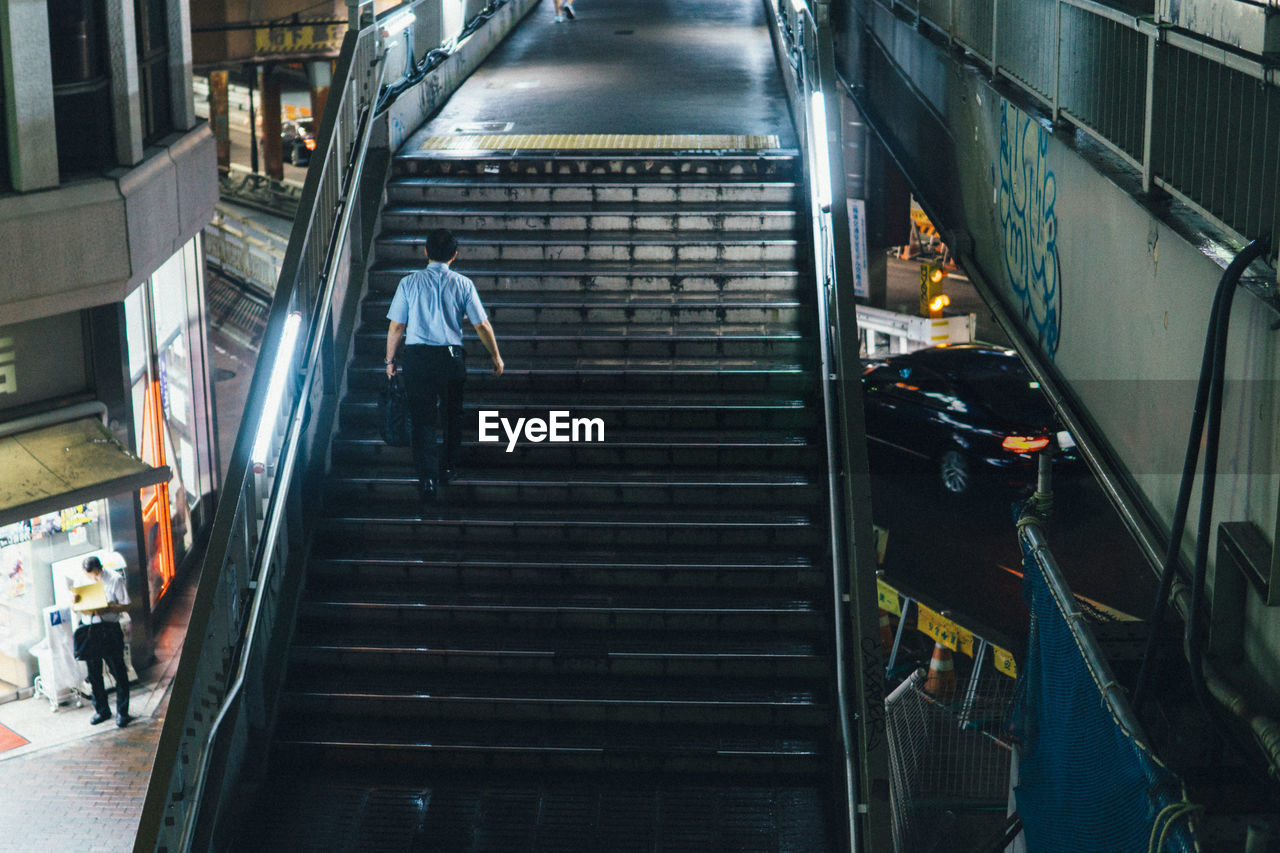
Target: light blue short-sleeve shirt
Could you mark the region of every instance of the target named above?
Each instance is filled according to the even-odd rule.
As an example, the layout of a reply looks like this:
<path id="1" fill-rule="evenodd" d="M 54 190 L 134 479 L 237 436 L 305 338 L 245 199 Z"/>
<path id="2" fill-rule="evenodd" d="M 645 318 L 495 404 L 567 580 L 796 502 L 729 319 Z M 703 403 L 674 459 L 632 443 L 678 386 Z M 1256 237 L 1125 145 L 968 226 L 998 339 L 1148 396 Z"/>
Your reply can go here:
<path id="1" fill-rule="evenodd" d="M 407 325 L 405 342 L 409 345 L 422 344 L 441 346 L 461 346 L 464 316 L 473 325 L 483 324 L 487 316 L 472 280 L 451 270 L 448 264 L 432 261 L 425 269 L 412 273 L 400 280 L 386 319 Z"/>

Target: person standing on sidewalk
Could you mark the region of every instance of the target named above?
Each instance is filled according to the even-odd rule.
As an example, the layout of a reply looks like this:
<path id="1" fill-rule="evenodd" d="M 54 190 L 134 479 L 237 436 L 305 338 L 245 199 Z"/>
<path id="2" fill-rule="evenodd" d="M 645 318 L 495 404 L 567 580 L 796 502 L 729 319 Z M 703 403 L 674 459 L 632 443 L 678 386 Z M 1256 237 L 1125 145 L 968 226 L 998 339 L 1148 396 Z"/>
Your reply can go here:
<path id="1" fill-rule="evenodd" d="M 80 611 L 80 624 L 89 626 L 90 637 L 87 655 L 84 659 L 88 669 L 88 679 L 91 686 L 95 715 L 90 721 L 90 725 L 97 725 L 111 718 L 102 671 L 104 661 L 116 683 L 116 725 L 125 728 L 133 719 L 129 713 L 129 679 L 124 657 L 124 636 L 119 623 L 120 614 L 127 611 L 130 601 L 124 577 L 116 572 L 105 572 L 99 557 L 91 556 L 83 560 L 82 567 L 90 581 L 102 582 L 108 604 L 105 608 Z"/>
<path id="2" fill-rule="evenodd" d="M 494 375 L 502 375 L 504 366 L 494 334 L 472 280 L 453 271 L 451 265 L 457 257 L 458 245 L 452 232 L 439 228 L 428 235 L 426 247 L 428 266 L 401 279 L 388 312 L 389 327 L 384 362 L 388 379 L 396 376 L 396 356 L 402 340 L 404 380 L 413 428 L 412 447 L 421 500 L 428 501 L 436 496 L 437 480 L 446 484 L 455 474 L 454 467 L 461 438 L 463 388 L 466 372 L 462 340 L 462 325 L 465 317 L 476 330 L 480 340 L 492 359 Z M 444 454 L 441 460 L 436 443 L 437 425 L 444 416 Z"/>

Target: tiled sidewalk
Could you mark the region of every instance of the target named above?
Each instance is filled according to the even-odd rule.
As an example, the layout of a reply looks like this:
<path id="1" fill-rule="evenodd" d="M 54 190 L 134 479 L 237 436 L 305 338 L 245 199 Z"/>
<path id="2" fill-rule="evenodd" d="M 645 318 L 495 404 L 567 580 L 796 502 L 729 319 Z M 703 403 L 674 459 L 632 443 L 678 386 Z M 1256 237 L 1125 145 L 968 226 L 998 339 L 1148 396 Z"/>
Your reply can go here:
<path id="1" fill-rule="evenodd" d="M 197 580 L 194 576 L 170 593 L 176 596 L 156 639 L 156 662 L 132 688 L 130 705 L 136 720 L 126 729 L 118 729 L 110 722 L 91 728 L 92 704 L 87 700 L 79 707 L 66 703 L 53 712 L 43 696 L 0 705 L 0 722 L 31 742 L 0 754 L 0 853 L 26 853 L 33 850 L 123 853 L 132 849 L 169 697 L 168 689 L 180 654 Z"/>
<path id="2" fill-rule="evenodd" d="M 121 853 L 132 850 L 162 719 L 142 717 L 125 730 L 108 727 L 79 739 L 5 759 L 0 753 L 0 851 L 18 853 L 33 851 L 76 851 L 80 853 Z M 86 704 L 84 712 L 60 711 L 85 720 L 76 720 L 88 730 L 87 717 L 92 713 Z"/>

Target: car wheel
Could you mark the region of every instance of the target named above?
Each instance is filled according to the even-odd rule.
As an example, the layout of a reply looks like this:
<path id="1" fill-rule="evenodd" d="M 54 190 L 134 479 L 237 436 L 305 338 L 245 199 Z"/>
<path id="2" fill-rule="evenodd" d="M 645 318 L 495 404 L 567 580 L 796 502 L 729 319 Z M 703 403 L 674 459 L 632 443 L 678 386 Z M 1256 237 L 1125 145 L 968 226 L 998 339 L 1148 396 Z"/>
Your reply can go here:
<path id="1" fill-rule="evenodd" d="M 945 491 L 952 495 L 960 495 L 965 493 L 971 485 L 972 477 L 969 460 L 959 451 L 954 449 L 944 452 L 939 461 L 939 471 L 941 483 Z"/>

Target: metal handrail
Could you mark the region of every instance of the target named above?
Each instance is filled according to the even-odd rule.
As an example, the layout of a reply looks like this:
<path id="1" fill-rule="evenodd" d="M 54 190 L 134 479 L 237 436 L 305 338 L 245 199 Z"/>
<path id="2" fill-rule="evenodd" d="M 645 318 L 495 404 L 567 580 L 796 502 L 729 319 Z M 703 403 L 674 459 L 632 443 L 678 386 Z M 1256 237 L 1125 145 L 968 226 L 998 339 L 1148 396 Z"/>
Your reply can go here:
<path id="1" fill-rule="evenodd" d="M 241 430 L 217 515 L 189 633 L 204 641 L 182 660 L 174 683 L 175 706 L 166 720 L 135 849 L 146 852 L 161 847 L 186 851 L 195 843 L 210 767 L 225 731 L 222 723 L 239 707 L 247 672 L 257 662 L 264 610 L 279 581 L 281 527 L 287 514 L 311 389 L 319 375 L 319 356 L 327 336 L 337 274 L 353 211 L 358 203 L 363 167 L 374 125 L 374 108 L 384 66 L 377 52 L 375 28 L 349 32 L 339 62 L 340 96 L 331 99 L 320 134 L 315 166 L 309 171 L 304 194 L 308 216 L 296 221 L 272 309 L 272 321 L 298 311 L 309 316 L 306 369 L 300 375 L 293 362 L 295 352 L 281 352 L 281 323 L 272 322 L 261 360 L 267 365 L 283 358 L 291 373 L 280 408 L 288 412 L 283 443 L 270 448 L 263 467 L 251 466 L 250 453 L 256 426 L 270 430 L 273 439 L 279 435 L 279 413 L 257 408 L 257 417 L 247 419 Z M 201 696 L 192 696 L 196 686 L 220 698 L 214 720 L 206 726 Z M 249 398 L 262 401 L 268 386 L 267 370 L 257 370 Z M 222 665 L 235 664 L 233 682 L 223 691 Z M 269 495 L 265 516 L 261 516 L 260 494 Z M 242 621 L 245 597 L 250 597 L 248 621 Z M 191 762 L 187 749 L 199 749 Z"/>
<path id="2" fill-rule="evenodd" d="M 308 397 L 300 392 L 294 400 L 285 438 L 277 464 L 277 478 L 274 484 L 261 540 L 250 574 L 258 579 L 235 678 L 224 699 L 206 737 L 196 770 L 193 808 L 187 811 L 179 850 L 187 852 L 190 848 L 208 775 L 207 771 L 213 745 L 229 712 L 240 697 L 248 664 L 259 636 L 257 629 L 270 579 L 280 561 L 271 559 L 284 515 L 285 503 L 295 470 L 295 465 L 302 428 L 307 412 Z M 331 309 L 336 264 L 341 254 L 340 247 L 346 236 L 356 198 L 355 191 L 362 173 L 372 132 L 374 105 L 371 101 L 364 106 L 353 165 L 348 169 L 342 197 L 342 213 L 329 239 L 326 261 L 323 270 L 324 292 L 316 302 L 310 324 L 309 344 L 301 388 L 311 387 L 324 340 L 324 316 Z M 386 63 L 380 60 L 375 92 L 380 90 Z"/>
<path id="3" fill-rule="evenodd" d="M 824 41 L 830 50 L 830 32 L 822 30 L 807 3 L 790 0 L 794 24 L 782 2 L 777 3 L 775 22 L 796 78 L 799 100 L 797 123 L 802 125 L 813 242 L 824 421 L 826 427 L 827 483 L 832 559 L 832 588 L 836 694 L 843 758 L 847 828 L 851 850 L 870 850 L 875 838 L 863 838 L 863 822 L 870 812 L 870 781 L 859 777 L 869 765 L 861 753 L 867 728 L 883 717 L 864 706 L 869 702 L 881 703 L 884 697 L 856 686 L 851 676 L 851 668 L 862 685 L 882 683 L 883 672 L 878 661 L 869 673 L 857 649 L 851 648 L 843 617 L 860 606 L 859 596 L 853 594 L 844 568 L 857 562 L 846 531 L 847 508 L 843 478 L 853 474 L 842 469 L 837 443 L 851 440 L 842 432 L 836 391 L 842 378 L 836 354 L 840 352 L 839 311 L 833 311 L 839 278 L 835 233 L 835 202 L 842 204 L 843 192 L 833 192 L 833 207 L 822 210 L 814 182 L 818 179 L 818 145 L 832 147 L 829 139 L 811 139 L 810 93 L 823 90 L 828 98 L 837 90 L 834 85 L 824 89 L 824 77 L 834 78 L 833 68 L 825 72 L 821 54 Z M 843 182 L 842 170 L 830 161 L 828 180 Z M 856 656 L 852 667 L 846 654 Z M 860 625 L 855 613 L 854 626 Z M 854 731 L 855 720 L 861 729 Z"/>

